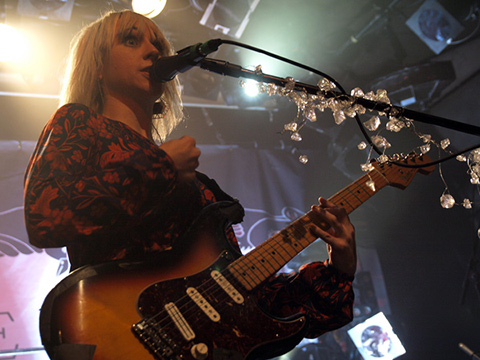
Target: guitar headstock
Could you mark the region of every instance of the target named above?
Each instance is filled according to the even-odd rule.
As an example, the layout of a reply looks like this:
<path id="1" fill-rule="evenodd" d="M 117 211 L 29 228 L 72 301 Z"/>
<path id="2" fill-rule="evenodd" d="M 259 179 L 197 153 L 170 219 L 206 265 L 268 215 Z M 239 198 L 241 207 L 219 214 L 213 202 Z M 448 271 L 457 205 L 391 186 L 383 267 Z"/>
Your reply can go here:
<path id="1" fill-rule="evenodd" d="M 388 182 L 389 185 L 402 189 L 405 189 L 410 183 L 417 172 L 426 175 L 430 174 L 435 169 L 435 165 L 427 165 L 431 160 L 429 156 L 421 154 L 411 154 L 403 156 L 396 155 L 388 161 L 384 163 L 380 163 L 375 161 L 371 163 L 375 169 L 370 171 L 379 171 Z M 421 165 L 426 165 L 425 168 Z"/>

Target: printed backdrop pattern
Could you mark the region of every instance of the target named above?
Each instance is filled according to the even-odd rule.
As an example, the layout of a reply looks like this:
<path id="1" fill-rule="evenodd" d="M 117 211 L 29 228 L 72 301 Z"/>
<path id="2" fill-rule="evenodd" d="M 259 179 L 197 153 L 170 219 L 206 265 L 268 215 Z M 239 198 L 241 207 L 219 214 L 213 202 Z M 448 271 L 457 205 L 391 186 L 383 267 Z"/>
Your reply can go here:
<path id="1" fill-rule="evenodd" d="M 38 317 L 43 300 L 53 286 L 68 274 L 69 269 L 65 249 L 38 249 L 28 243 L 23 217 L 23 178 L 25 167 L 34 148 L 35 142 L 0 141 L 0 337 L 0 359 L 47 360 L 47 356 L 42 347 L 38 331 Z M 209 145 L 200 147 L 202 152 L 200 170 L 215 179 L 226 192 L 239 199 L 246 210 L 245 221 L 234 228 L 243 251 L 247 252 L 307 211 L 316 200 L 307 190 L 311 187 L 311 167 L 300 164 L 297 159 L 288 152 L 280 150 L 248 149 L 238 147 Z M 376 295 L 375 304 L 382 312 L 389 313 L 388 303 L 378 260 L 374 250 L 359 248 L 360 272 L 356 280 L 356 290 L 360 305 L 363 301 L 361 281 L 372 279 Z M 298 256 L 286 267 L 288 271 L 307 261 L 326 258 L 324 244 L 319 240 Z M 11 355 L 6 353 L 14 349 L 22 350 L 23 354 Z"/>

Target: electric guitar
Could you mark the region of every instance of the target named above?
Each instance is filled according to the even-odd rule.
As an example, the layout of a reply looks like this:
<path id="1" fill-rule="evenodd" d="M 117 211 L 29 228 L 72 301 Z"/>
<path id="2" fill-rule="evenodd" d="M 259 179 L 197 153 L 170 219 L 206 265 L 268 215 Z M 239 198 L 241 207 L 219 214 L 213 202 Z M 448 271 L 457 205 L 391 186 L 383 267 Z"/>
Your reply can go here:
<path id="1" fill-rule="evenodd" d="M 47 296 L 41 309 L 40 330 L 43 344 L 50 357 L 66 349 L 90 352 L 95 360 L 181 360 L 237 360 L 275 357 L 289 351 L 302 339 L 306 329 L 306 319 L 300 315 L 287 319 L 277 319 L 265 314 L 256 304 L 250 293 L 316 239 L 307 229 L 310 222 L 325 227 L 311 210 L 246 255 L 238 254 L 225 238 L 225 229 L 243 217 L 241 206 L 234 202 L 219 202 L 206 207 L 190 228 L 185 238 L 171 250 L 163 252 L 156 259 L 137 263 L 118 261 L 77 269 L 60 282 Z M 427 174 L 433 171 L 433 166 L 426 168 L 404 167 L 388 163 L 372 162 L 372 169 L 357 180 L 330 198 L 333 203 L 343 207 L 350 213 L 382 188 L 388 185 L 404 189 L 412 180 L 417 171 Z M 429 157 L 412 155 L 401 161 L 407 164 L 423 165 L 430 161 Z"/>

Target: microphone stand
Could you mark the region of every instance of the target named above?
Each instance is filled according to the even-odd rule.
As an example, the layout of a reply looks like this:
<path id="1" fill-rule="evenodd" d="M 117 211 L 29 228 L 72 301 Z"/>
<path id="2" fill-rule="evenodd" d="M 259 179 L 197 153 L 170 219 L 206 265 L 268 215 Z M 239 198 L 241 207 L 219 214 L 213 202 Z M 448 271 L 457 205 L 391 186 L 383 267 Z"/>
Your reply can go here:
<path id="1" fill-rule="evenodd" d="M 411 110 L 386 103 L 373 101 L 360 97 L 352 96 L 332 91 L 322 91 L 316 86 L 300 82 L 295 82 L 294 90 L 303 91 L 314 95 L 320 93 L 327 98 L 335 98 L 341 101 L 349 101 L 369 109 L 385 113 L 387 116 L 402 117 L 421 122 L 435 125 L 473 135 L 480 136 L 480 127 L 471 124 L 467 124 L 444 118 Z M 205 58 L 199 62 L 199 66 L 203 69 L 226 76 L 238 78 L 242 77 L 251 79 L 265 83 L 271 83 L 280 86 L 286 86 L 289 82 L 289 80 L 282 78 L 243 68 L 239 65 L 220 60 Z"/>

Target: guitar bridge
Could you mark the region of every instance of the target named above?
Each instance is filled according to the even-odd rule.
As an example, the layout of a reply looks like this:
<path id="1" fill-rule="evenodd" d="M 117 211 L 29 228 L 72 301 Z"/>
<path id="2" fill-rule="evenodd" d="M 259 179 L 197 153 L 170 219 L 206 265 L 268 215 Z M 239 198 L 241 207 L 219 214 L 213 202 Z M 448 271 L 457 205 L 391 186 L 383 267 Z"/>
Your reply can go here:
<path id="1" fill-rule="evenodd" d="M 132 330 L 137 337 L 151 352 L 157 359 L 164 360 L 180 360 L 183 358 L 179 355 L 180 349 L 175 343 L 159 325 L 151 320 L 147 319 L 144 319 L 132 326 Z"/>

